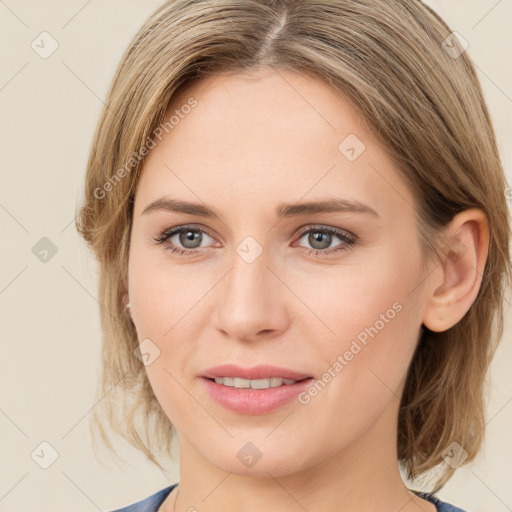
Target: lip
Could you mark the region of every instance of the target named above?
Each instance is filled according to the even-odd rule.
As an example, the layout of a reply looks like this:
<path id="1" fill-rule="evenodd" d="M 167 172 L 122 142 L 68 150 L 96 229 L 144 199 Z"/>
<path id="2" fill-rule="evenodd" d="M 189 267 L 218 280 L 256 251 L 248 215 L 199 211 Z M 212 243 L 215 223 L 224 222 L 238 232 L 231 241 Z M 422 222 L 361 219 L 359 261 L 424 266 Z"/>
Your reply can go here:
<path id="1" fill-rule="evenodd" d="M 200 379 L 203 383 L 206 391 L 213 400 L 228 410 L 234 411 L 241 414 L 256 415 L 268 413 L 280 407 L 294 399 L 297 395 L 303 391 L 313 382 L 314 378 L 307 378 L 293 384 L 265 389 L 252 389 L 248 388 L 240 389 L 219 384 L 207 377 L 203 377 Z M 294 372 L 288 372 L 289 375 Z M 270 370 L 263 370 L 267 372 Z"/>
<path id="2" fill-rule="evenodd" d="M 238 377 L 251 380 L 262 379 L 274 377 L 278 377 L 296 380 L 301 380 L 312 376 L 304 373 L 300 373 L 290 369 L 268 365 L 260 365 L 250 368 L 245 368 L 232 364 L 225 364 L 210 368 L 204 372 L 201 376 L 209 379 L 213 379 L 216 377 Z"/>
<path id="3" fill-rule="evenodd" d="M 260 365 L 250 368 L 245 368 L 232 364 L 225 364 L 210 368 L 202 373 L 201 380 L 204 384 L 206 391 L 214 401 L 227 409 L 241 414 L 256 415 L 270 412 L 282 406 L 292 400 L 310 385 L 313 380 L 313 376 L 286 368 L 268 365 Z M 265 389 L 252 389 L 248 388 L 240 389 L 219 384 L 214 381 L 215 377 L 237 377 L 252 380 L 278 377 L 300 381 L 293 384 Z"/>

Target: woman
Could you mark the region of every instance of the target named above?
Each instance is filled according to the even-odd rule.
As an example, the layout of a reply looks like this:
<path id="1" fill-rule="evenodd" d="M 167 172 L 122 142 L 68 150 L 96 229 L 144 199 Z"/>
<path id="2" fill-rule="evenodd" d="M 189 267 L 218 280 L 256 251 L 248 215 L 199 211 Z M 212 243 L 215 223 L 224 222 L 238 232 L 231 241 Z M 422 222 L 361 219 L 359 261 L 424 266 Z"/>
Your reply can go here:
<path id="1" fill-rule="evenodd" d="M 109 424 L 161 467 L 156 455 L 169 453 L 172 434 L 178 434 L 180 481 L 121 511 L 319 510 L 326 511 L 461 511 L 434 496 L 458 467 L 475 458 L 484 437 L 483 379 L 503 330 L 503 293 L 511 278 L 509 249 L 510 227 L 505 194 L 506 184 L 487 107 L 464 44 L 435 13 L 419 1 L 349 0 L 177 0 L 165 3 L 144 24 L 121 60 L 95 133 L 77 228 L 98 257 L 104 338 L 102 396 L 117 384 L 122 402 L 111 393 L 101 402 Z M 400 475 L 401 468 L 412 480 L 433 469 L 438 476 L 432 488 L 410 491 Z M 98 412 L 94 421 L 109 445 Z"/>

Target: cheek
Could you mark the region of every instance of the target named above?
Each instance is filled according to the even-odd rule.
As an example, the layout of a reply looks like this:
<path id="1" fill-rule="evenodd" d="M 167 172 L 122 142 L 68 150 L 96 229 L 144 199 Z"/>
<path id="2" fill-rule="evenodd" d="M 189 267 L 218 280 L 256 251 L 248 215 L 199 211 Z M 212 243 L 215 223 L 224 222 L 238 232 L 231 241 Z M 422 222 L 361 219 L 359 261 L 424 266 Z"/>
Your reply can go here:
<path id="1" fill-rule="evenodd" d="M 149 339 L 155 345 L 150 344 L 155 355 L 145 368 L 150 384 L 157 399 L 167 416 L 178 430 L 188 431 L 197 422 L 205 421 L 198 404 L 186 390 L 187 386 L 194 377 L 193 368 L 189 363 L 192 356 L 198 349 L 196 340 L 200 339 L 201 324 L 208 320 L 201 316 L 200 299 L 206 292 L 185 270 L 185 266 L 162 265 L 157 263 L 145 265 L 142 259 L 134 258 L 132 270 L 129 279 L 132 302 L 132 317 L 136 328 L 139 341 Z"/>
<path id="2" fill-rule="evenodd" d="M 331 269 L 329 273 L 316 273 L 313 279 L 307 276 L 297 281 L 301 287 L 296 292 L 312 310 L 335 332 L 334 336 L 345 336 L 349 330 L 353 333 L 353 328 L 363 328 L 372 325 L 379 319 L 379 315 L 392 308 L 397 301 L 405 307 L 407 303 L 417 303 L 415 291 L 421 281 L 418 262 L 413 255 L 405 259 L 402 251 L 391 247 L 384 247 L 378 254 L 372 254 L 358 262 L 356 257 Z"/>
<path id="3" fill-rule="evenodd" d="M 372 394 L 372 389 L 384 385 L 393 390 L 398 387 L 407 369 L 415 348 L 421 322 L 421 304 L 419 299 L 420 279 L 419 255 L 411 249 L 405 262 L 403 251 L 390 245 L 369 261 L 349 267 L 341 267 L 330 275 L 316 280 L 314 288 L 309 281 L 304 281 L 297 293 L 316 315 L 307 316 L 308 320 L 301 329 L 305 339 L 314 340 L 315 359 L 323 365 L 316 370 L 337 375 L 344 374 L 344 379 L 333 379 L 332 391 L 341 394 L 351 393 L 364 399 L 365 393 Z"/>
<path id="4" fill-rule="evenodd" d="M 188 321 L 189 311 L 196 314 L 201 308 L 193 308 L 208 289 L 204 279 L 199 280 L 192 266 L 184 264 L 173 264 L 163 247 L 154 248 L 143 250 L 135 243 L 131 249 L 129 264 L 129 291 L 132 317 L 140 337 L 153 337 L 164 340 L 171 337 L 175 329 L 181 329 L 183 320 Z"/>
<path id="5" fill-rule="evenodd" d="M 206 307 L 209 300 L 208 291 L 212 289 L 218 277 L 210 272 L 202 272 L 200 276 L 192 265 L 171 263 L 164 248 L 145 250 L 134 243 L 130 254 L 129 267 L 129 289 L 132 319 L 135 325 L 139 342 L 149 339 L 152 343 L 147 344 L 156 356 L 152 357 L 151 364 L 146 365 L 146 371 L 152 387 L 158 400 L 162 405 L 168 416 L 175 416 L 174 411 L 195 406 L 194 402 L 183 389 L 195 377 L 197 368 L 189 362 L 198 352 L 198 342 L 201 338 L 201 332 L 210 319 L 209 312 Z"/>

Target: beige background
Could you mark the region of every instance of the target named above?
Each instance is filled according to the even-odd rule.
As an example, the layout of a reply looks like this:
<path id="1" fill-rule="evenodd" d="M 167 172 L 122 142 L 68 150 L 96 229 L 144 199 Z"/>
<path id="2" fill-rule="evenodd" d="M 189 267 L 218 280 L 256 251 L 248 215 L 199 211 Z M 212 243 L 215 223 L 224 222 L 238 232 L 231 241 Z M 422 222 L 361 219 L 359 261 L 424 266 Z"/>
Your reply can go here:
<path id="1" fill-rule="evenodd" d="M 0 0 L 0 104 L 2 164 L 0 176 L 0 221 L 2 256 L 0 270 L 0 310 L 2 357 L 0 377 L 0 511 L 84 511 L 107 510 L 132 503 L 178 480 L 177 467 L 170 461 L 168 474 L 164 474 L 121 441 L 118 448 L 129 463 L 122 467 L 105 453 L 97 461 L 92 454 L 88 424 L 99 367 L 100 333 L 94 262 L 76 233 L 72 222 L 81 188 L 91 138 L 106 91 L 122 53 L 142 22 L 162 2 L 155 0 L 48 0 Z M 470 511 L 512 511 L 512 384 L 509 367 L 512 353 L 509 306 L 505 337 L 490 371 L 491 384 L 486 445 L 475 462 L 460 470 L 440 493 L 440 497 Z M 496 128 L 501 152 L 510 184 L 512 96 L 511 0 L 439 0 L 431 5 L 471 44 L 468 50 L 478 69 Z M 60 46 L 49 58 L 43 59 L 30 46 L 42 31 L 48 31 Z M 49 238 L 58 251 L 43 264 L 31 250 L 43 236 Z M 47 470 L 37 464 L 50 461 L 51 448 L 39 445 L 46 440 L 59 456 Z"/>

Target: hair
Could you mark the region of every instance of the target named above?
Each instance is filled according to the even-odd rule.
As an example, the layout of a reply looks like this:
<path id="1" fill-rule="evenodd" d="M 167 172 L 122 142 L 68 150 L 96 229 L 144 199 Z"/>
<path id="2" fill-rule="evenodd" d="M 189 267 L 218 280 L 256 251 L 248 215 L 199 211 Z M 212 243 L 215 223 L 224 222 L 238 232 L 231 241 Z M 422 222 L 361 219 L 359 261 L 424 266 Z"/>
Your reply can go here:
<path id="1" fill-rule="evenodd" d="M 503 332 L 504 294 L 512 278 L 509 246 L 511 221 L 505 194 L 507 185 L 497 148 L 493 126 L 473 64 L 457 39 L 452 41 L 462 54 L 450 54 L 443 43 L 452 31 L 434 11 L 417 0 L 171 0 L 159 7 L 141 27 L 122 57 L 111 84 L 93 137 L 86 172 L 83 203 L 78 207 L 75 226 L 99 261 L 99 295 L 102 336 L 102 374 L 91 424 L 112 451 L 105 428 L 107 424 L 161 468 L 157 455 L 170 454 L 173 426 L 156 399 L 142 363 L 133 355 L 139 344 L 134 325 L 122 301 L 128 289 L 127 269 L 134 194 L 148 149 L 173 97 L 201 78 L 221 73 L 244 74 L 262 68 L 292 70 L 323 81 L 352 103 L 385 148 L 417 201 L 416 221 L 424 262 L 442 262 L 442 246 L 450 246 L 440 233 L 457 213 L 476 207 L 486 213 L 489 229 L 489 250 L 478 295 L 460 322 L 443 332 L 433 332 L 424 326 L 409 368 L 399 410 L 397 445 L 398 461 L 411 480 L 442 464 L 433 491 L 440 490 L 456 470 L 443 462 L 443 451 L 455 441 L 467 452 L 467 463 L 476 456 L 484 437 L 486 373 Z"/>

